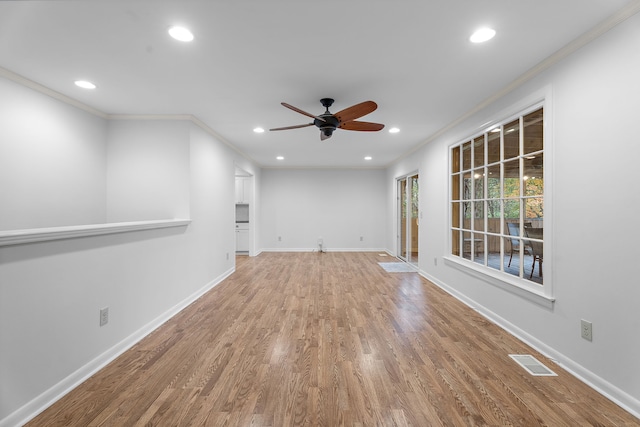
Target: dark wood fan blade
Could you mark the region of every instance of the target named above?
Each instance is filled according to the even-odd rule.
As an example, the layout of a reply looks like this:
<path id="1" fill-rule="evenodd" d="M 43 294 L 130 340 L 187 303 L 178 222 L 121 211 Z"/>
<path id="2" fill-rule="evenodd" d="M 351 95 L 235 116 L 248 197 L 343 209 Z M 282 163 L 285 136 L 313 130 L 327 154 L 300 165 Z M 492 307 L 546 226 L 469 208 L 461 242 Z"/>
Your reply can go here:
<path id="1" fill-rule="evenodd" d="M 276 131 L 293 129 L 302 128 L 315 125 L 312 123 L 308 123 L 310 124 L 297 125 L 284 127 L 268 129 L 271 131 Z"/>
<path id="2" fill-rule="evenodd" d="M 372 101 L 365 101 L 342 110 L 334 115 L 341 123 L 348 122 L 354 120 L 370 113 L 377 109 L 377 104 Z"/>
<path id="3" fill-rule="evenodd" d="M 292 110 L 309 117 L 320 120 L 320 121 L 325 122 L 325 119 L 322 118 L 318 116 L 313 115 L 300 109 L 289 104 L 281 101 L 281 105 Z"/>
<path id="4" fill-rule="evenodd" d="M 357 121 L 349 121 L 341 124 L 339 127 L 341 129 L 355 131 L 378 131 L 384 128 L 383 124 L 369 122 Z"/>

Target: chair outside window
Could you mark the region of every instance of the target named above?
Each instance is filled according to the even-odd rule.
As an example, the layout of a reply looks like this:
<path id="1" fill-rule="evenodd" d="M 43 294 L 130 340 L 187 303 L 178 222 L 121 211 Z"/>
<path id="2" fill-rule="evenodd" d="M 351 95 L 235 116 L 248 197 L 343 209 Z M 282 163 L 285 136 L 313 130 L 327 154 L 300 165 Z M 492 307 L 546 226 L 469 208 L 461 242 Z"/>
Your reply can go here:
<path id="1" fill-rule="evenodd" d="M 519 254 L 521 240 L 519 238 L 520 234 L 519 227 L 518 223 L 511 222 L 507 222 L 507 233 L 512 236 L 509 240 L 511 249 L 509 262 L 507 267 L 510 267 L 513 255 L 514 252 Z M 531 253 L 529 245 L 525 243 L 524 246 L 525 253 Z M 525 227 L 527 227 L 531 224 L 526 222 Z"/>
<path id="2" fill-rule="evenodd" d="M 535 267 L 536 260 L 538 263 L 538 276 L 542 277 L 543 250 L 543 229 L 541 228 L 525 227 L 525 233 L 527 237 L 534 239 L 538 239 L 541 241 L 536 241 L 532 240 L 528 241 L 530 245 L 533 258 L 532 268 L 530 276 L 530 280 L 532 278 Z"/>

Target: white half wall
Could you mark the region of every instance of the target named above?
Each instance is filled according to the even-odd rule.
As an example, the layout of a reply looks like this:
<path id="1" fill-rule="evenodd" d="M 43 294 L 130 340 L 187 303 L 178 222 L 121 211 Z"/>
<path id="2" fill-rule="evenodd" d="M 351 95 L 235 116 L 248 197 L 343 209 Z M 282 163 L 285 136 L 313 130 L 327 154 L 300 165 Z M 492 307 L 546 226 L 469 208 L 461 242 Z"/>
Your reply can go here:
<path id="1" fill-rule="evenodd" d="M 189 120 L 120 120 L 109 124 L 63 103 L 51 106 L 48 97 L 30 94 L 26 110 L 50 109 L 49 116 L 68 115 L 66 122 L 56 122 L 65 140 L 78 142 L 67 149 L 65 158 L 48 157 L 52 162 L 77 155 L 82 160 L 86 150 L 81 143 L 89 132 L 102 146 L 97 150 L 96 170 L 104 177 L 95 180 L 96 197 L 84 200 L 94 211 L 109 212 L 112 221 L 148 220 L 163 216 L 190 216 L 190 225 L 0 247 L 0 426 L 14 426 L 28 420 L 231 273 L 235 268 L 234 198 L 235 194 L 234 163 L 238 161 L 238 153 Z M 33 161 L 27 154 L 12 157 L 14 172 L 28 170 Z M 12 151 L 16 143 L 38 145 L 37 134 L 27 134 L 23 140 L 11 139 L 2 149 Z M 109 324 L 99 327 L 99 311 L 109 306 Z M 111 207 L 105 207 L 105 175 L 109 175 Z M 82 181 L 84 168 L 69 169 L 72 180 Z M 25 205 L 23 215 L 28 215 L 34 207 Z M 2 207 L 10 195 L 2 192 Z M 11 176 L 13 184 L 20 176 Z"/>
<path id="2" fill-rule="evenodd" d="M 260 242 L 262 250 L 277 250 L 286 251 L 313 250 L 318 248 L 318 238 L 322 237 L 326 250 L 386 250 L 385 230 L 387 221 L 387 208 L 388 197 L 385 170 L 328 170 L 266 169 L 262 171 L 261 186 L 259 190 L 262 205 L 259 216 L 260 230 Z"/>

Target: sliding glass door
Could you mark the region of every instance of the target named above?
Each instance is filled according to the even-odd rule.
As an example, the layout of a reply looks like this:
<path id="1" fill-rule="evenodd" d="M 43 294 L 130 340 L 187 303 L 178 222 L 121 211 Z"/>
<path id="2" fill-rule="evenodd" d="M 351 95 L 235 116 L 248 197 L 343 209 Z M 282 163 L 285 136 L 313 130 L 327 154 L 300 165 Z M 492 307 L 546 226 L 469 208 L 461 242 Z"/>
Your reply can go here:
<path id="1" fill-rule="evenodd" d="M 398 187 L 397 191 L 398 197 L 398 256 L 405 261 L 417 265 L 419 252 L 418 247 L 418 228 L 419 224 L 418 197 L 419 191 L 418 178 L 417 174 L 398 179 Z"/>

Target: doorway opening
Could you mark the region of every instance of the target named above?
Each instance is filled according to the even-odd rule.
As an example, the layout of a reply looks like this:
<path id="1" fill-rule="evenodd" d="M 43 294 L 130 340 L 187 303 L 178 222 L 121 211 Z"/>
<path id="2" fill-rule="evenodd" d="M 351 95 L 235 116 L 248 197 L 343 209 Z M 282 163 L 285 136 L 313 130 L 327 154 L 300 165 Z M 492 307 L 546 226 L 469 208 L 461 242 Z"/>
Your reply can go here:
<path id="1" fill-rule="evenodd" d="M 419 179 L 418 173 L 400 178 L 397 182 L 397 193 L 398 231 L 397 235 L 398 239 L 398 257 L 403 260 L 417 267 L 419 254 L 418 236 L 419 220 Z"/>
<path id="2" fill-rule="evenodd" d="M 254 214 L 255 210 L 254 203 L 253 176 L 248 172 L 236 166 L 235 175 L 235 225 L 234 229 L 236 236 L 236 255 L 250 255 L 254 246 L 254 237 L 255 233 Z"/>

